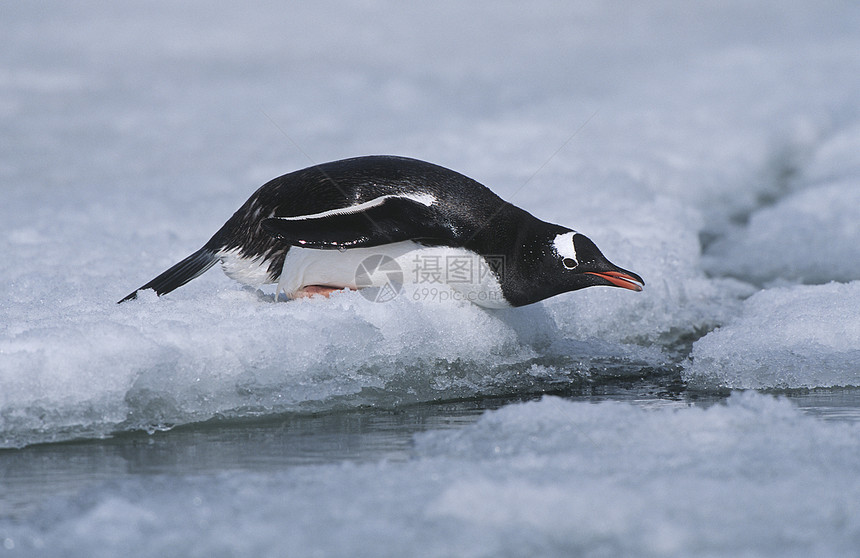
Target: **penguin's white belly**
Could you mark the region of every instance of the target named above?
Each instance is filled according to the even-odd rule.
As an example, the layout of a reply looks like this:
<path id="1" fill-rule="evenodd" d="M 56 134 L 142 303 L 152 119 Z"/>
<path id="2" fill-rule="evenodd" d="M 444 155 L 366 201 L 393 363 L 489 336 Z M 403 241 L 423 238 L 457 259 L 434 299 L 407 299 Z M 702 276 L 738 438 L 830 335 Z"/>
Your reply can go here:
<path id="1" fill-rule="evenodd" d="M 411 241 L 404 241 L 371 248 L 356 248 L 344 250 L 322 250 L 291 247 L 286 256 L 278 286 L 278 292 L 282 291 L 292 299 L 306 286 L 320 286 L 355 289 L 369 287 L 394 289 L 399 295 L 415 300 L 442 301 L 449 300 L 465 300 L 486 307 L 497 308 L 509 306 L 502 293 L 499 278 L 504 271 L 504 261 L 489 262 L 484 258 L 465 249 L 446 247 L 425 247 Z"/>

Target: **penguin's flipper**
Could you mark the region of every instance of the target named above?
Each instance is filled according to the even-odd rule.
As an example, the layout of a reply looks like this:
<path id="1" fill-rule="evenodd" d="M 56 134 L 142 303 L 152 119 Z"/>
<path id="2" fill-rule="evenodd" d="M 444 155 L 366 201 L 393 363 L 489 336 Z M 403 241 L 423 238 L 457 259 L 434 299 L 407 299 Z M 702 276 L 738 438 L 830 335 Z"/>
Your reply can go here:
<path id="1" fill-rule="evenodd" d="M 426 240 L 445 237 L 444 225 L 438 223 L 433 206 L 436 198 L 429 194 L 406 194 L 385 195 L 356 205 L 306 215 L 268 218 L 261 224 L 268 231 L 294 246 L 317 249 L 341 249 L 377 246 L 407 240 Z"/>
<path id="2" fill-rule="evenodd" d="M 138 291 L 148 289 L 154 289 L 159 296 L 170 292 L 199 276 L 212 267 L 219 259 L 215 251 L 204 247 L 179 262 L 149 282 L 134 291 L 122 299 L 118 303 L 136 299 Z"/>

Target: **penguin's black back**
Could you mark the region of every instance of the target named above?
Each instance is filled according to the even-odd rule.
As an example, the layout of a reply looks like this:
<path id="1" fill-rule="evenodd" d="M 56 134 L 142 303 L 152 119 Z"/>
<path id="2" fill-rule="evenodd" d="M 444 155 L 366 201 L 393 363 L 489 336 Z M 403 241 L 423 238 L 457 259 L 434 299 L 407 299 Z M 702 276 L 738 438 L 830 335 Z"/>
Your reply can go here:
<path id="1" fill-rule="evenodd" d="M 334 208 L 341 208 L 369 201 L 383 195 L 411 194 L 431 194 L 436 198 L 440 211 L 455 218 L 472 219 L 495 212 L 505 202 L 482 184 L 461 174 L 438 165 L 410 158 L 391 156 L 364 156 L 317 165 L 278 177 L 262 186 L 252 198 L 258 198 L 260 204 L 275 208 L 275 217 L 286 217 L 316 213 Z"/>
<path id="2" fill-rule="evenodd" d="M 210 249 L 238 249 L 249 257 L 261 257 L 271 260 L 270 271 L 274 278 L 280 271 L 286 251 L 282 243 L 261 225 L 265 218 L 310 215 L 333 209 L 345 208 L 387 195 L 430 194 L 436 199 L 423 225 L 447 229 L 446 238 L 424 239 L 425 244 L 444 244 L 472 249 L 479 253 L 491 250 L 500 227 L 511 228 L 510 213 L 528 214 L 506 202 L 477 181 L 444 167 L 415 159 L 395 156 L 363 156 L 320 164 L 277 177 L 260 187 L 207 244 Z"/>

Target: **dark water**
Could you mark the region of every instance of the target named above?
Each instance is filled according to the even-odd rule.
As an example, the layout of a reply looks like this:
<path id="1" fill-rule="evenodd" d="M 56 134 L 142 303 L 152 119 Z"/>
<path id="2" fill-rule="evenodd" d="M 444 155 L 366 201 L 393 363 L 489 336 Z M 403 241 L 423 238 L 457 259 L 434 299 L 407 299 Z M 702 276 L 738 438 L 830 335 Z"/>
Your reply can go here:
<path id="1" fill-rule="evenodd" d="M 176 428 L 165 433 L 123 432 L 109 438 L 37 445 L 15 450 L 0 450 L 0 518 L 13 521 L 26 517 L 47 499 L 76 493 L 92 485 L 146 475 L 214 474 L 238 470 L 267 472 L 297 466 L 352 461 L 404 460 L 409 458 L 413 435 L 426 430 L 456 428 L 474 422 L 483 412 L 514 402 L 540 398 L 544 393 L 532 393 L 517 397 L 481 398 L 410 405 L 395 409 L 362 408 L 321 414 L 272 416 L 260 419 L 215 420 Z M 608 381 L 559 389 L 552 394 L 583 401 L 619 400 L 644 405 L 710 405 L 720 402 L 727 394 L 697 393 L 686 390 L 676 375 L 670 372 L 661 376 L 619 381 Z M 860 421 L 860 388 L 780 393 L 790 399 L 803 411 L 826 420 Z"/>

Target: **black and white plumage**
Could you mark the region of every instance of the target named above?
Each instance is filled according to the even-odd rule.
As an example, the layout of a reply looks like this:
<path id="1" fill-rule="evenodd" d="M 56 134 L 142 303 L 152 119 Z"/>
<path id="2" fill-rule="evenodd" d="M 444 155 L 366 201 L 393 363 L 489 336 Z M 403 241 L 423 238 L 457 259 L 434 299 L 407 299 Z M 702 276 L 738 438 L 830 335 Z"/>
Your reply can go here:
<path id="1" fill-rule="evenodd" d="M 523 306 L 568 291 L 599 285 L 614 286 L 639 291 L 644 283 L 640 277 L 609 262 L 589 238 L 568 228 L 545 222 L 503 200 L 477 181 L 440 166 L 409 158 L 386 156 L 365 156 L 317 165 L 275 178 L 258 189 L 203 247 L 120 301 L 135 299 L 139 290 L 152 289 L 161 296 L 185 284 L 220 261 L 227 276 L 251 286 L 273 283 L 290 298 L 342 288 L 357 288 L 356 269 L 365 257 L 381 253 L 394 259 L 410 280 L 409 267 L 422 258 L 474 257 L 488 265 L 481 279 L 471 283 L 447 281 L 451 288 L 468 296 L 464 298 L 488 307 Z"/>

